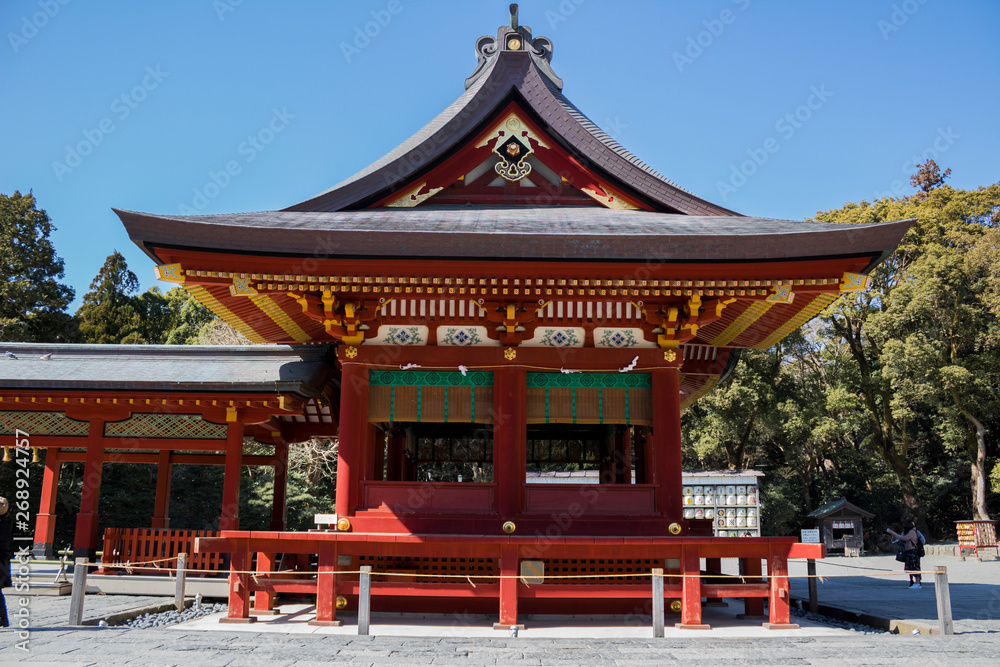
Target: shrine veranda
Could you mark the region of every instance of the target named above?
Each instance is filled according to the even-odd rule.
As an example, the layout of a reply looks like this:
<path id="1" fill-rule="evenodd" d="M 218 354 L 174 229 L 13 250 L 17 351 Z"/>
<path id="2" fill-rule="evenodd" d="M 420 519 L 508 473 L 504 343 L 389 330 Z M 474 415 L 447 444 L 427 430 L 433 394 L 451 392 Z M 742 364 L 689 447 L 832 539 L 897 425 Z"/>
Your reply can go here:
<path id="1" fill-rule="evenodd" d="M 56 491 L 61 462 L 82 461 L 86 469 L 74 545 L 77 555 L 93 557 L 100 544 L 99 492 L 104 462 L 156 463 L 159 471 L 152 528 L 168 531 L 171 466 L 184 462 L 225 467 L 218 536 L 198 538 L 196 550 L 230 557 L 228 622 L 244 622 L 273 611 L 277 593 L 315 596 L 317 625 L 338 623 L 337 610 L 357 606 L 360 566 L 372 566 L 372 609 L 491 613 L 502 627 L 518 624 L 518 613 L 632 613 L 649 609 L 651 572 L 664 569 L 666 601 L 678 601 L 681 627 L 701 627 L 702 599 L 745 598 L 747 616 L 761 616 L 767 598 L 769 627 L 789 627 L 787 558 L 822 558 L 822 545 L 799 544 L 793 537 L 719 537 L 710 518 L 686 518 L 682 483 L 680 414 L 732 372 L 742 349 L 767 349 L 847 293 L 866 289 L 868 273 L 893 251 L 913 221 L 846 225 L 748 217 L 699 198 L 657 173 L 605 134 L 566 98 L 552 64 L 553 43 L 519 24 L 515 7 L 509 24 L 476 41 L 478 62 L 460 97 L 420 131 L 381 159 L 324 193 L 279 211 L 192 216 L 116 211 L 132 239 L 154 260 L 159 279 L 180 286 L 256 345 L 248 347 L 89 346 L 10 344 L 20 361 L 5 364 L 0 384 L 0 432 L 30 432 L 30 447 L 45 452 L 44 486 L 34 531 L 36 554 L 53 554 Z M 308 533 L 285 531 L 287 445 L 313 437 L 337 437 L 336 523 Z M 276 470 L 270 531 L 239 530 L 239 471 L 248 464 Z M 526 483 L 529 472 L 575 468 L 594 472 L 597 483 Z M 723 557 L 741 558 L 746 576 L 738 580 L 712 577 Z M 245 437 L 273 445 L 273 455 L 245 455 Z"/>

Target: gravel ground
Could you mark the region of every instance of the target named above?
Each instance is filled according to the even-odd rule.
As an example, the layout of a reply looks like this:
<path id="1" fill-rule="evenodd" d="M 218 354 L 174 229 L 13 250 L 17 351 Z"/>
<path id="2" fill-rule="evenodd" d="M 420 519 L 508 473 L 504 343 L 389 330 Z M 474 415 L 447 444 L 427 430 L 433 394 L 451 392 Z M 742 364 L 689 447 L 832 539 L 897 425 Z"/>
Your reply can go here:
<path id="1" fill-rule="evenodd" d="M 163 627 L 180 623 L 214 613 L 228 611 L 228 605 L 223 603 L 193 605 L 180 612 L 174 609 L 154 614 L 145 614 L 116 625 L 115 627 L 127 627 L 139 629 L 146 629 Z"/>

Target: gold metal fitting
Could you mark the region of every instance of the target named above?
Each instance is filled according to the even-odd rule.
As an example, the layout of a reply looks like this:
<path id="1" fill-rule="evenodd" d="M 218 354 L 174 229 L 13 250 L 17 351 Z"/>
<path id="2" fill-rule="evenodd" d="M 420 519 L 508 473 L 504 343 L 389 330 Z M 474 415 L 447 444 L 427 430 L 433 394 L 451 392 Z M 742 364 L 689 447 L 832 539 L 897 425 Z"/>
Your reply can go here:
<path id="1" fill-rule="evenodd" d="M 676 613 L 681 613 L 682 609 L 682 604 L 680 600 L 673 600 L 670 605 L 671 612 Z"/>
<path id="2" fill-rule="evenodd" d="M 32 463 L 39 463 L 40 461 L 39 448 L 35 447 L 32 447 Z"/>
<path id="3" fill-rule="evenodd" d="M 670 524 L 668 528 L 669 532 L 673 535 L 677 535 L 681 533 L 682 528 L 679 524 L 675 522 Z"/>
<path id="4" fill-rule="evenodd" d="M 350 359 L 356 358 L 358 354 L 358 348 L 354 346 L 348 346 L 345 351 L 345 356 Z"/>
<path id="5" fill-rule="evenodd" d="M 503 524 L 502 528 L 505 533 L 510 534 L 514 533 L 516 529 L 516 525 L 512 522 L 508 521 Z"/>
<path id="6" fill-rule="evenodd" d="M 7 462 L 11 461 L 10 448 L 9 446 L 4 446 L 3 448 L 3 452 L 4 452 L 2 461 Z"/>
<path id="7" fill-rule="evenodd" d="M 507 360 L 512 361 L 516 358 L 517 354 L 517 350 L 513 347 L 507 347 L 504 352 L 504 356 Z"/>
<path id="8" fill-rule="evenodd" d="M 344 532 L 351 530 L 351 522 L 345 517 L 342 518 L 339 518 L 336 525 L 338 530 Z"/>
<path id="9" fill-rule="evenodd" d="M 345 596 L 337 596 L 336 601 L 336 609 L 341 610 L 346 609 L 348 602 Z"/>

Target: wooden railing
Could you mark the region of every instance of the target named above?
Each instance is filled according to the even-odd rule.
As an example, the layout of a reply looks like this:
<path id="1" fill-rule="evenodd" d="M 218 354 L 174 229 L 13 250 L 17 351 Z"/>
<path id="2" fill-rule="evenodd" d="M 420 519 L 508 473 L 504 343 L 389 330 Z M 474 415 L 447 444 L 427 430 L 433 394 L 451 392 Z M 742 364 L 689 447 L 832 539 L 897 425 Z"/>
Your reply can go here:
<path id="1" fill-rule="evenodd" d="M 128 571 L 122 566 L 127 563 L 133 565 L 166 559 L 174 559 L 178 553 L 188 553 L 188 568 L 196 575 L 198 571 L 216 571 L 222 569 L 224 564 L 223 554 L 213 553 L 195 554 L 194 549 L 194 539 L 200 537 L 214 537 L 219 534 L 214 531 L 200 531 L 145 528 L 106 528 L 104 535 L 102 563 L 101 571 Z M 152 564 L 131 568 L 131 573 L 142 575 L 156 574 L 157 570 Z M 164 572 L 177 564 L 173 561 L 155 563 Z"/>

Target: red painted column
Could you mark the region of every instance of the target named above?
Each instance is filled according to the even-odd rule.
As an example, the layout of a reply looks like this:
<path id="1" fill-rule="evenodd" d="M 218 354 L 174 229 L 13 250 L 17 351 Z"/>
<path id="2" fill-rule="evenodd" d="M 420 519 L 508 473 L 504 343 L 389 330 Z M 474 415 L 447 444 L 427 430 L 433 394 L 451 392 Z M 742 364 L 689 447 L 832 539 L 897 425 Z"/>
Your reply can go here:
<path id="1" fill-rule="evenodd" d="M 397 426 L 388 431 L 387 448 L 386 475 L 386 481 L 402 481 L 403 456 L 403 449 L 405 442 L 405 436 Z"/>
<path id="2" fill-rule="evenodd" d="M 679 388 L 679 371 L 675 367 L 652 370 L 653 432 L 653 459 L 652 482 L 658 485 L 655 494 L 657 511 L 668 521 L 680 521 L 682 514 L 682 465 Z"/>
<path id="3" fill-rule="evenodd" d="M 762 625 L 770 629 L 796 629 L 800 626 L 790 623 L 789 588 L 787 558 L 787 546 L 778 545 L 772 548 L 768 564 L 768 578 L 770 583 L 769 608 L 769 622 Z"/>
<path id="4" fill-rule="evenodd" d="M 56 507 L 58 486 L 61 464 L 59 458 L 60 448 L 48 448 L 46 452 L 45 465 L 39 509 L 36 518 L 33 554 L 38 559 L 53 559 L 55 556 L 54 539 L 56 523 Z"/>
<path id="5" fill-rule="evenodd" d="M 160 450 L 157 471 L 157 484 L 154 511 L 151 524 L 152 528 L 168 529 L 170 520 L 169 515 L 169 505 L 172 473 L 171 452 L 167 450 Z"/>
<path id="6" fill-rule="evenodd" d="M 248 623 L 255 622 L 255 618 L 249 616 L 250 604 L 249 575 L 247 571 L 250 565 L 248 540 L 240 540 L 232 553 L 229 580 L 229 601 L 227 617 L 220 619 L 220 623 Z"/>
<path id="7" fill-rule="evenodd" d="M 518 615 L 518 589 L 519 579 L 515 578 L 518 573 L 518 546 L 511 544 L 505 544 L 501 546 L 500 563 L 500 575 L 505 578 L 500 579 L 500 614 L 498 626 L 508 627 L 514 625 L 518 625 L 517 619 Z"/>
<path id="8" fill-rule="evenodd" d="M 758 556 L 742 559 L 743 571 L 747 583 L 762 583 L 761 577 L 762 573 L 762 559 Z M 744 598 L 744 616 L 749 617 L 764 617 L 764 598 L 757 598 Z"/>
<path id="9" fill-rule="evenodd" d="M 512 520 L 520 513 L 526 473 L 526 424 L 527 402 L 526 371 L 522 368 L 502 368 L 494 371 L 494 416 L 493 433 L 494 479 L 496 483 L 496 507 L 503 521 Z"/>
<path id="10" fill-rule="evenodd" d="M 340 404 L 339 437 L 336 500 L 336 511 L 339 517 L 352 517 L 356 513 L 359 499 L 359 481 L 361 477 L 365 451 L 365 441 L 368 431 L 368 369 L 363 365 L 343 362 Z"/>
<path id="11" fill-rule="evenodd" d="M 74 557 L 95 560 L 99 536 L 98 532 L 99 524 L 99 500 L 104 454 L 103 434 L 104 420 L 99 418 L 90 419 L 89 425 L 87 447 L 82 486 L 80 511 L 77 517 L 74 541 Z"/>
<path id="12" fill-rule="evenodd" d="M 321 543 L 318 555 L 317 578 L 316 611 L 315 619 L 307 624 L 314 626 L 340 626 L 341 622 L 336 619 L 336 593 L 337 577 L 335 573 L 337 569 L 338 555 L 336 542 Z"/>
<path id="13" fill-rule="evenodd" d="M 254 594 L 253 613 L 256 615 L 275 615 L 274 602 L 276 595 L 274 592 L 263 591 L 257 590 Z M 274 571 L 276 562 L 276 553 L 257 552 L 257 573 L 267 577 Z"/>
<path id="14" fill-rule="evenodd" d="M 282 531 L 286 530 L 287 500 L 287 483 L 289 444 L 280 437 L 275 437 L 275 459 L 272 500 L 272 518 L 269 526 L 271 530 Z"/>
<path id="15" fill-rule="evenodd" d="M 685 545 L 682 550 L 681 569 L 683 575 L 681 623 L 676 624 L 676 627 L 686 629 L 710 629 L 710 626 L 702 624 L 700 564 L 700 558 L 697 545 Z"/>
<path id="16" fill-rule="evenodd" d="M 238 530 L 239 526 L 238 512 L 239 508 L 240 482 L 242 467 L 243 445 L 243 425 L 240 421 L 228 422 L 222 505 L 219 523 L 219 530 Z"/>

